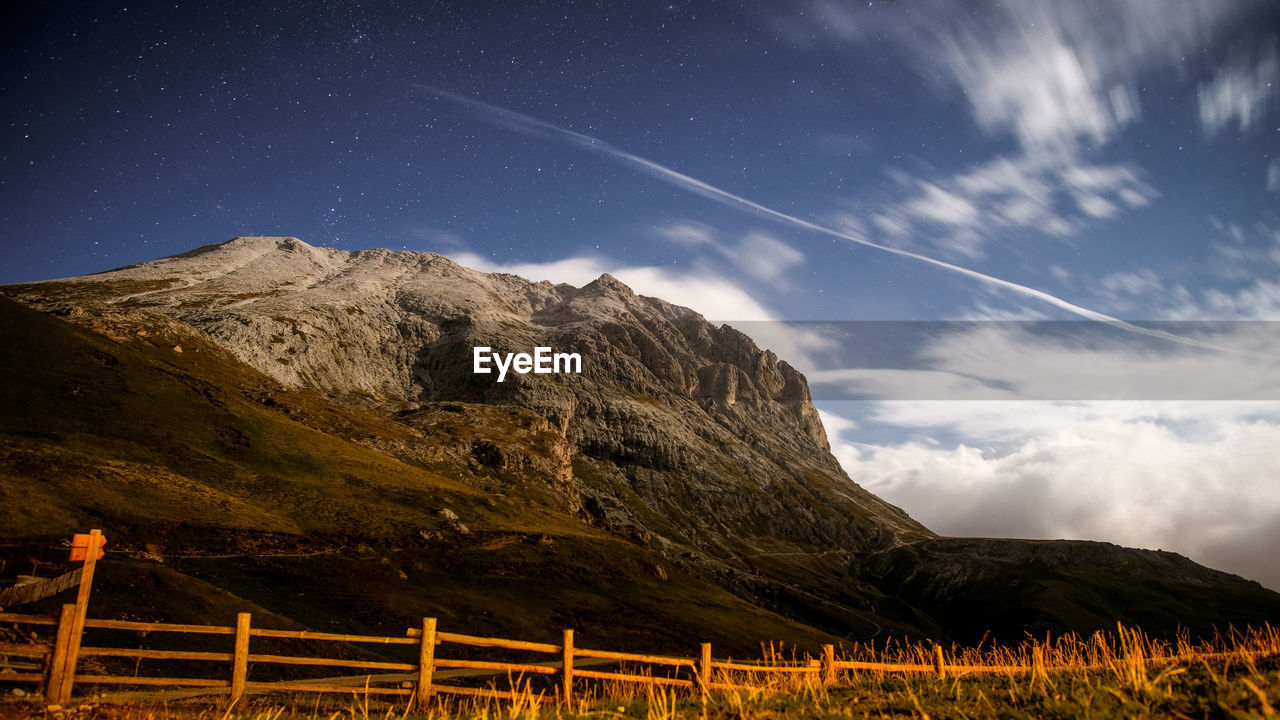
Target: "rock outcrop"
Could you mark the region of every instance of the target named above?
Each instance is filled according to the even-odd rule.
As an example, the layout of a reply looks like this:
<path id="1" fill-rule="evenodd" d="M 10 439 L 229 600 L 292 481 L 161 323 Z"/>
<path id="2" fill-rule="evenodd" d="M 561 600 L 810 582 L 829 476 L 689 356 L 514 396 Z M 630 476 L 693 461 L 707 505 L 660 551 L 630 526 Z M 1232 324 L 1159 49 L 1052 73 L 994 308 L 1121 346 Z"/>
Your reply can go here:
<path id="1" fill-rule="evenodd" d="M 91 276 L 22 286 L 11 293 L 46 310 L 97 305 L 153 312 L 195 326 L 242 361 L 288 386 L 313 388 L 349 402 L 399 413 L 410 425 L 441 416 L 440 405 L 506 407 L 529 413 L 558 435 L 559 443 L 539 442 L 535 453 L 516 435 L 506 441 L 437 435 L 438 448 L 383 448 L 402 455 L 467 454 L 475 464 L 501 470 L 535 469 L 565 493 L 565 503 L 616 533 L 650 543 L 672 556 L 752 574 L 743 557 L 867 549 L 931 536 L 923 527 L 849 480 L 832 455 L 802 374 L 730 326 L 713 326 L 692 310 L 642 296 L 607 274 L 581 288 L 471 270 L 437 254 L 380 250 L 349 252 L 313 247 L 295 238 L 245 237 L 179 255 Z M 508 373 L 504 381 L 473 373 L 472 348 L 478 345 L 507 354 L 545 346 L 582 356 L 582 374 L 539 375 Z"/>

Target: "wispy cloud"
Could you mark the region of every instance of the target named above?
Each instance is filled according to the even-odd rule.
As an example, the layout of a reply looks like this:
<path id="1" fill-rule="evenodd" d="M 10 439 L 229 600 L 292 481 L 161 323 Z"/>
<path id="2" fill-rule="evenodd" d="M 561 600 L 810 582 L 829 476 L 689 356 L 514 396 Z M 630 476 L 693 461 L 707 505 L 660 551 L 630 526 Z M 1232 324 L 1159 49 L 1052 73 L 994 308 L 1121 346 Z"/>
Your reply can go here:
<path id="1" fill-rule="evenodd" d="M 661 237 L 679 246 L 695 253 L 695 262 L 718 260 L 726 262 L 753 279 L 778 288 L 786 288 L 785 274 L 805 261 L 803 253 L 766 232 L 757 230 L 748 233 L 736 242 L 721 239 L 716 231 L 705 224 L 691 221 L 681 221 L 655 228 L 655 232 Z"/>
<path id="2" fill-rule="evenodd" d="M 950 256 L 975 257 L 986 250 L 999 229 L 1017 229 L 1019 237 L 1067 237 L 1149 203 L 1159 195 L 1140 168 L 1130 163 L 1099 163 L 1096 155 L 1144 116 L 1140 91 L 1146 77 L 1164 69 L 1181 67 L 1181 58 L 1245 15 L 1265 5 L 1255 0 L 1171 4 L 1157 0 L 1096 4 L 1031 0 L 973 6 L 941 0 L 919 0 L 909 12 L 881 13 L 870 5 L 814 0 L 801 12 L 784 12 L 788 38 L 804 37 L 806 47 L 821 41 L 899 53 L 947 98 L 958 89 L 976 126 L 997 143 L 1012 140 L 1016 146 L 965 171 L 906 177 L 907 196 L 871 211 L 868 218 L 890 244 L 927 244 Z M 1247 82 L 1225 81 L 1220 89 L 1202 91 L 1215 126 L 1235 116 L 1260 87 L 1261 68 Z M 1248 104 L 1247 117 L 1254 117 L 1255 102 Z"/>
<path id="3" fill-rule="evenodd" d="M 1010 291 L 1024 297 L 1049 304 L 1061 310 L 1084 318 L 1112 322 L 1121 321 L 1040 290 L 916 252 L 875 242 L 855 232 L 833 228 L 767 207 L 699 180 L 590 136 L 556 126 L 532 117 L 434 87 L 418 85 L 420 89 L 442 98 L 477 111 L 483 118 L 495 121 L 513 130 L 556 139 L 602 154 L 678 187 L 737 209 L 754 213 L 806 230 L 838 238 L 848 242 L 928 264 L 963 276 L 992 288 Z"/>
<path id="4" fill-rule="evenodd" d="M 1138 268 L 1110 273 L 1091 285 L 1092 305 L 1121 316 L 1180 321 L 1231 320 L 1280 321 L 1280 227 L 1260 220 L 1247 225 L 1210 216 L 1208 223 L 1213 231 L 1204 233 L 1208 252 L 1196 265 L 1156 271 L 1150 268 Z"/>
<path id="5" fill-rule="evenodd" d="M 1156 0 L 1134 0 L 1124 3 L 1090 4 L 1037 0 L 983 5 L 978 13 L 970 6 L 942 0 L 923 0 L 913 4 L 913 12 L 888 15 L 858 4 L 813 0 L 803 13 L 791 14 L 786 25 L 806 28 L 806 36 L 857 45 L 891 37 L 926 77 L 946 76 L 962 89 L 976 123 L 993 137 L 1008 134 L 1016 138 L 1025 154 L 1037 156 L 1076 154 L 1082 144 L 1103 145 L 1143 115 L 1135 78 L 1146 70 L 1173 62 L 1243 12 L 1264 5 L 1253 0 L 1170 4 Z"/>
<path id="6" fill-rule="evenodd" d="M 1232 125 L 1242 133 L 1260 121 L 1271 97 L 1280 91 L 1280 54 L 1273 43 L 1255 64 L 1237 60 L 1220 69 L 1212 81 L 1200 87 L 1197 95 L 1201 123 L 1206 135 L 1215 135 Z"/>
<path id="7" fill-rule="evenodd" d="M 897 183 L 908 191 L 904 199 L 877 207 L 872 217 L 873 225 L 895 243 L 916 242 L 933 237 L 937 246 L 961 255 L 976 256 L 997 230 L 1014 229 L 1065 238 L 1080 232 L 1091 220 L 1106 219 L 1150 203 L 1159 195 L 1136 168 L 1123 164 L 1101 164 L 1076 157 L 1056 156 L 1050 159 L 1023 154 L 996 158 L 990 162 L 946 176 L 925 178 L 896 173 Z"/>
<path id="8" fill-rule="evenodd" d="M 748 234 L 735 248 L 727 249 L 726 256 L 728 260 L 752 278 L 767 283 L 777 285 L 791 268 L 803 263 L 805 256 L 793 247 L 766 233 L 756 231 Z"/>
<path id="9" fill-rule="evenodd" d="M 694 222 L 679 222 L 662 226 L 657 229 L 658 234 L 669 241 L 686 248 L 698 248 L 715 244 L 715 233 L 713 229 L 705 224 Z"/>
<path id="10" fill-rule="evenodd" d="M 809 374 L 814 398 L 882 399 L 1001 400 L 1187 399 L 1198 400 L 1280 399 L 1280 324 L 1260 322 L 1178 323 L 1178 336 L 1199 340 L 1203 346 L 1225 348 L 1220 352 L 1164 342 L 1092 323 L 1058 322 L 977 322 L 973 323 L 856 323 L 843 325 L 852 347 L 842 356 L 830 354 L 831 362 Z M 876 354 L 859 353 L 857 345 L 875 343 Z"/>

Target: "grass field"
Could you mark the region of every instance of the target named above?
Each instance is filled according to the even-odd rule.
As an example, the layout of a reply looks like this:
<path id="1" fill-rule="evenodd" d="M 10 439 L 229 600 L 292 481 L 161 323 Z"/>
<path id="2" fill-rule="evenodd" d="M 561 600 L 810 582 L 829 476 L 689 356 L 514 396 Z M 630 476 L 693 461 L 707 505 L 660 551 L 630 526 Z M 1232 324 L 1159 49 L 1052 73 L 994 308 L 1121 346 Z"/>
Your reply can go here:
<path id="1" fill-rule="evenodd" d="M 406 703 L 390 705 L 356 692 L 351 697 L 281 696 L 256 698 L 239 707 L 228 708 L 207 702 L 114 705 L 91 702 L 64 709 L 17 703 L 0 704 L 0 717 L 105 718 L 112 720 L 286 720 L 305 717 L 309 720 L 429 718 L 433 720 L 564 720 L 580 718 L 679 720 L 798 718 L 1275 718 L 1280 700 L 1280 630 L 1269 626 L 1225 633 L 1214 640 L 1193 645 L 1185 639 L 1161 642 L 1130 628 L 1084 638 L 1065 636 L 1051 641 L 1030 639 L 1015 647 L 995 646 L 944 649 L 946 672 L 841 671 L 836 684 L 823 684 L 815 674 L 724 673 L 713 681 L 738 685 L 740 689 L 690 694 L 635 684 L 603 683 L 583 687 L 568 706 L 554 701 L 537 703 L 527 688 L 516 701 L 447 700 L 423 712 L 411 711 Z M 838 658 L 843 661 L 930 665 L 937 651 L 929 644 L 893 643 L 883 647 L 850 647 Z"/>

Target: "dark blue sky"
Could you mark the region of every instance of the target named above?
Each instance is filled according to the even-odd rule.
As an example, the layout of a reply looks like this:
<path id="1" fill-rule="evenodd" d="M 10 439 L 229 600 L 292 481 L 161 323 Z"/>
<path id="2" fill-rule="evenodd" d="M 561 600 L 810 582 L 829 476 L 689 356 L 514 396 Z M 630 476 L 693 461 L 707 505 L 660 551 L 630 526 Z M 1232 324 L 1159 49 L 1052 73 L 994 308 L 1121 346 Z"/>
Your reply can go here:
<path id="1" fill-rule="evenodd" d="M 297 2 L 27 3 L 0 23 L 0 284 L 78 275 L 134 263 L 247 234 L 296 236 L 316 246 L 434 250 L 477 268 L 582 284 L 602 272 L 720 320 L 1078 319 L 1100 315 L 1136 320 L 1280 319 L 1280 4 L 1266 0 L 1180 0 L 964 2 L 800 0 L 770 3 Z M 1272 405 L 1049 403 L 957 403 L 886 402 L 823 408 L 837 451 L 852 476 L 943 532 L 1093 537 L 1173 549 L 1280 584 L 1263 549 L 1280 543 L 1280 490 L 1268 472 L 1280 462 L 1280 410 Z M 1000 384 L 1043 398 L 1044 380 L 1092 367 L 1171 367 L 1251 378 L 1249 362 L 1275 363 L 1228 330 L 1207 341 L 1250 351 L 1208 358 L 1189 345 L 1139 357 L 1131 349 L 1034 342 L 1011 332 L 942 338 L 903 374 L 857 372 L 860 387 L 938 387 L 939 398 L 990 369 L 983 353 L 1002 352 Z M 785 332 L 762 340 L 803 368 L 823 339 Z M 822 368 L 829 382 L 850 380 L 836 368 Z"/>
<path id="2" fill-rule="evenodd" d="M 502 265 L 590 257 L 609 267 L 655 267 L 684 278 L 710 275 L 757 288 L 760 305 L 785 319 L 920 318 L 1028 311 L 1062 314 L 1036 301 L 711 199 L 548 133 L 522 132 L 494 114 L 432 92 L 439 89 L 591 137 L 777 211 L 975 269 L 1108 313 L 1161 318 L 1176 309 L 1103 293 L 1102 279 L 1133 287 L 1131 274 L 1153 273 L 1199 296 L 1211 288 L 1236 293 L 1251 283 L 1205 272 L 1223 241 L 1265 248 L 1278 225 L 1277 6 L 1263 2 L 1082 4 L 1025 3 L 1011 11 L 988 3 L 395 3 L 44 4 L 6 23 L 0 215 L 6 249 L 0 283 L 94 272 L 245 234 L 285 234 L 344 249 L 378 246 L 476 254 Z M 783 264 L 765 278 L 734 255 Z M 700 240 L 671 241 L 671 231 L 701 230 Z"/>

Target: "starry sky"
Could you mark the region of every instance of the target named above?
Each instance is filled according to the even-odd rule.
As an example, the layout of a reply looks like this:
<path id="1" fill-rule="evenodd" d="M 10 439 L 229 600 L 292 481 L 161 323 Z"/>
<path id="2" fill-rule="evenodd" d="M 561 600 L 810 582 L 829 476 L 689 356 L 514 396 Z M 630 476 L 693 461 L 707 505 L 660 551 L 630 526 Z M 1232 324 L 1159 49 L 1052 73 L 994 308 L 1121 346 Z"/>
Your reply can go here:
<path id="1" fill-rule="evenodd" d="M 635 288 L 739 325 L 809 374 L 836 453 L 852 477 L 943 534 L 1079 537 L 1170 549 L 1280 588 L 1266 549 L 1280 545 L 1280 404 L 1280 339 L 1267 321 L 1280 320 L 1280 5 L 1266 0 L 1130 0 L 1126 2 L 849 2 L 495 3 L 338 0 L 294 3 L 50 2 L 4 10 L 0 103 L 0 284 L 79 275 L 161 257 L 240 235 L 294 235 L 315 246 L 433 250 L 478 269 L 581 284 L 609 271 Z M 903 324 L 915 344 L 892 361 L 868 361 L 867 323 Z M 1082 336 L 1089 322 L 1107 326 L 1105 336 Z M 949 321 L 922 335 L 920 321 Z"/>

